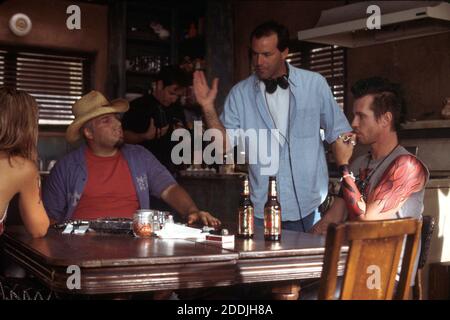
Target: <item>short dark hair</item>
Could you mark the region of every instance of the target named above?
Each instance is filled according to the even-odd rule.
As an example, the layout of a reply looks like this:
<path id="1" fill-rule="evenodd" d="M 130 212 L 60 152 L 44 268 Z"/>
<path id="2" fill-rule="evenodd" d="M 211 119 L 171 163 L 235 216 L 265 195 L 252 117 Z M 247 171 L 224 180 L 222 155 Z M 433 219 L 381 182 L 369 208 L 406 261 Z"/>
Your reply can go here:
<path id="1" fill-rule="evenodd" d="M 374 112 L 376 120 L 380 119 L 381 116 L 387 112 L 391 112 L 393 116 L 392 129 L 396 131 L 400 130 L 400 124 L 404 119 L 405 104 L 402 91 L 400 85 L 389 81 L 388 79 L 380 77 L 372 77 L 359 80 L 352 86 L 351 91 L 355 100 L 367 95 L 373 95 L 374 99 L 371 108 Z"/>
<path id="2" fill-rule="evenodd" d="M 182 87 L 187 87 L 191 85 L 192 77 L 188 73 L 177 66 L 173 65 L 161 67 L 161 71 L 157 74 L 156 79 L 157 81 L 161 80 L 164 87 L 171 85 L 176 84 Z"/>
<path id="3" fill-rule="evenodd" d="M 259 39 L 262 37 L 266 37 L 271 35 L 276 34 L 278 38 L 277 48 L 281 52 L 288 48 L 289 42 L 289 32 L 287 28 L 283 25 L 275 21 L 271 20 L 263 23 L 256 27 L 252 32 L 250 36 L 250 42 L 254 38 Z"/>

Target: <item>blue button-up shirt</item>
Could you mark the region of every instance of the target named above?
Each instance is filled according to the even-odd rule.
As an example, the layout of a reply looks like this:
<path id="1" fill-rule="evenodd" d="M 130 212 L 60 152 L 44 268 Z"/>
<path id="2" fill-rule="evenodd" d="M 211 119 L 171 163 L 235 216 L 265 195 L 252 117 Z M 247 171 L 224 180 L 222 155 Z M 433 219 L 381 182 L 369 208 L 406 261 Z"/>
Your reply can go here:
<path id="1" fill-rule="evenodd" d="M 243 139 L 247 158 L 249 162 L 249 175 L 251 187 L 251 198 L 255 207 L 255 216 L 263 219 L 263 210 L 267 197 L 269 175 L 277 176 L 279 200 L 282 210 L 282 221 L 294 221 L 304 218 L 315 210 L 324 200 L 328 191 L 328 172 L 323 143 L 321 138 L 320 129 L 324 130 L 326 142 L 331 143 L 337 139 L 338 135 L 352 130 L 344 114 L 337 104 L 324 77 L 317 73 L 299 69 L 289 65 L 289 87 L 290 95 L 289 118 L 287 138 L 287 143 L 279 147 L 278 154 L 265 153 L 266 149 L 270 150 L 269 145 L 275 141 L 270 139 L 274 134 L 267 130 L 276 129 L 266 103 L 265 92 L 261 91 L 257 76 L 253 75 L 234 86 L 226 99 L 224 109 L 220 117 L 225 129 L 242 129 L 247 133 L 247 129 L 264 129 L 268 132 L 258 130 L 258 145 L 249 143 L 248 139 Z M 264 158 L 268 154 L 277 171 L 268 174 L 263 171 L 270 166 Z M 251 160 L 260 150 L 256 161 Z M 262 141 L 261 137 L 265 137 L 267 142 Z M 237 143 L 231 141 L 233 145 Z"/>

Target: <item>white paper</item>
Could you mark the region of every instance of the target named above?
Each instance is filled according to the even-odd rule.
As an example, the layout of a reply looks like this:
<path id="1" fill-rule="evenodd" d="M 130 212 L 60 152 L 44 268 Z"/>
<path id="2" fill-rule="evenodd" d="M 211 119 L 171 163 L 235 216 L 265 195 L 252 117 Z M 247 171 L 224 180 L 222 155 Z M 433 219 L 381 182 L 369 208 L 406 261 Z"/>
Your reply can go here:
<path id="1" fill-rule="evenodd" d="M 89 227 L 88 225 L 83 225 L 81 226 L 80 226 L 76 229 L 74 230 L 74 234 L 85 234 L 87 231 Z"/>
<path id="2" fill-rule="evenodd" d="M 200 229 L 189 227 L 183 225 L 167 223 L 161 230 L 155 232 L 156 235 L 161 238 L 172 239 L 185 239 L 190 238 L 201 239 L 205 239 L 206 234 L 201 232 L 203 231 Z"/>
<path id="3" fill-rule="evenodd" d="M 63 231 L 62 234 L 71 234 L 73 230 L 73 225 L 69 223 L 68 225 L 67 223 L 67 225 Z"/>

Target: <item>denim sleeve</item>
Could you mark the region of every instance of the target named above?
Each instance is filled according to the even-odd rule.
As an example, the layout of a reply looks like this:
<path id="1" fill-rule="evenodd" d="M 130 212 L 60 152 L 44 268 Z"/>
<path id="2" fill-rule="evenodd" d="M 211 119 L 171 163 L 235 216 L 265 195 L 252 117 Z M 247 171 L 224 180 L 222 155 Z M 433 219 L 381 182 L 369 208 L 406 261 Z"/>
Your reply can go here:
<path id="1" fill-rule="evenodd" d="M 58 161 L 51 171 L 49 177 L 44 181 L 42 193 L 44 206 L 48 215 L 51 219 L 55 220 L 59 223 L 64 222 L 68 210 L 67 197 L 64 191 L 69 187 L 65 185 L 64 172 L 67 170 L 64 170 L 62 161 Z"/>
<path id="2" fill-rule="evenodd" d="M 320 124 L 325 132 L 325 140 L 330 144 L 334 142 L 340 134 L 347 132 L 351 132 L 352 129 L 344 113 L 342 112 L 334 98 L 334 97 L 324 77 L 320 77 L 319 83 L 321 87 L 320 91 L 322 96 Z"/>
<path id="3" fill-rule="evenodd" d="M 148 179 L 150 194 L 155 197 L 160 198 L 163 191 L 173 184 L 177 184 L 176 180 L 173 177 L 163 164 L 162 165 L 152 153 L 146 150 L 146 158 Z"/>

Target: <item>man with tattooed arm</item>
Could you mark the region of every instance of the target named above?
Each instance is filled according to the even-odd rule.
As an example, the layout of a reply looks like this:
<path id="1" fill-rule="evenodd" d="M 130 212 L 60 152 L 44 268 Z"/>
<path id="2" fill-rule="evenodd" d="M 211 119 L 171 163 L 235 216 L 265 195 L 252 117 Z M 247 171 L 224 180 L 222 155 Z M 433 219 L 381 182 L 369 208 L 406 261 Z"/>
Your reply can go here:
<path id="1" fill-rule="evenodd" d="M 337 165 L 342 179 L 340 193 L 320 221 L 313 226 L 311 233 L 326 234 L 329 224 L 350 221 L 383 220 L 411 217 L 420 219 L 423 211 L 423 202 L 425 185 L 429 177 L 429 172 L 421 161 L 399 144 L 397 133 L 399 126 L 403 102 L 398 85 L 394 84 L 383 78 L 375 77 L 361 80 L 354 84 L 351 90 L 355 100 L 353 106 L 354 118 L 352 122 L 353 132 L 349 134 L 341 135 L 333 146 Z M 302 300 L 316 299 L 320 281 L 314 281 L 307 283 L 302 283 Z M 356 142 L 370 146 L 369 152 L 357 158 L 349 164 Z M 340 292 L 341 280 L 339 276 L 336 293 Z M 417 270 L 419 255 L 417 255 L 414 272 Z"/>
<path id="2" fill-rule="evenodd" d="M 399 126 L 403 101 L 398 86 L 382 78 L 374 77 L 358 81 L 352 88 L 352 93 L 355 99 L 353 106 L 354 118 L 352 122 L 353 132 L 337 140 L 333 147 L 337 165 L 342 179 L 340 195 L 323 217 L 313 228 L 312 233 L 326 233 L 327 228 L 330 223 L 339 223 L 346 220 L 355 221 L 392 219 L 409 217 L 420 218 L 423 210 L 424 189 L 429 176 L 428 170 L 421 161 L 399 144 L 397 133 Z M 356 142 L 366 145 L 371 145 L 369 153 L 359 157 L 349 164 Z"/>

